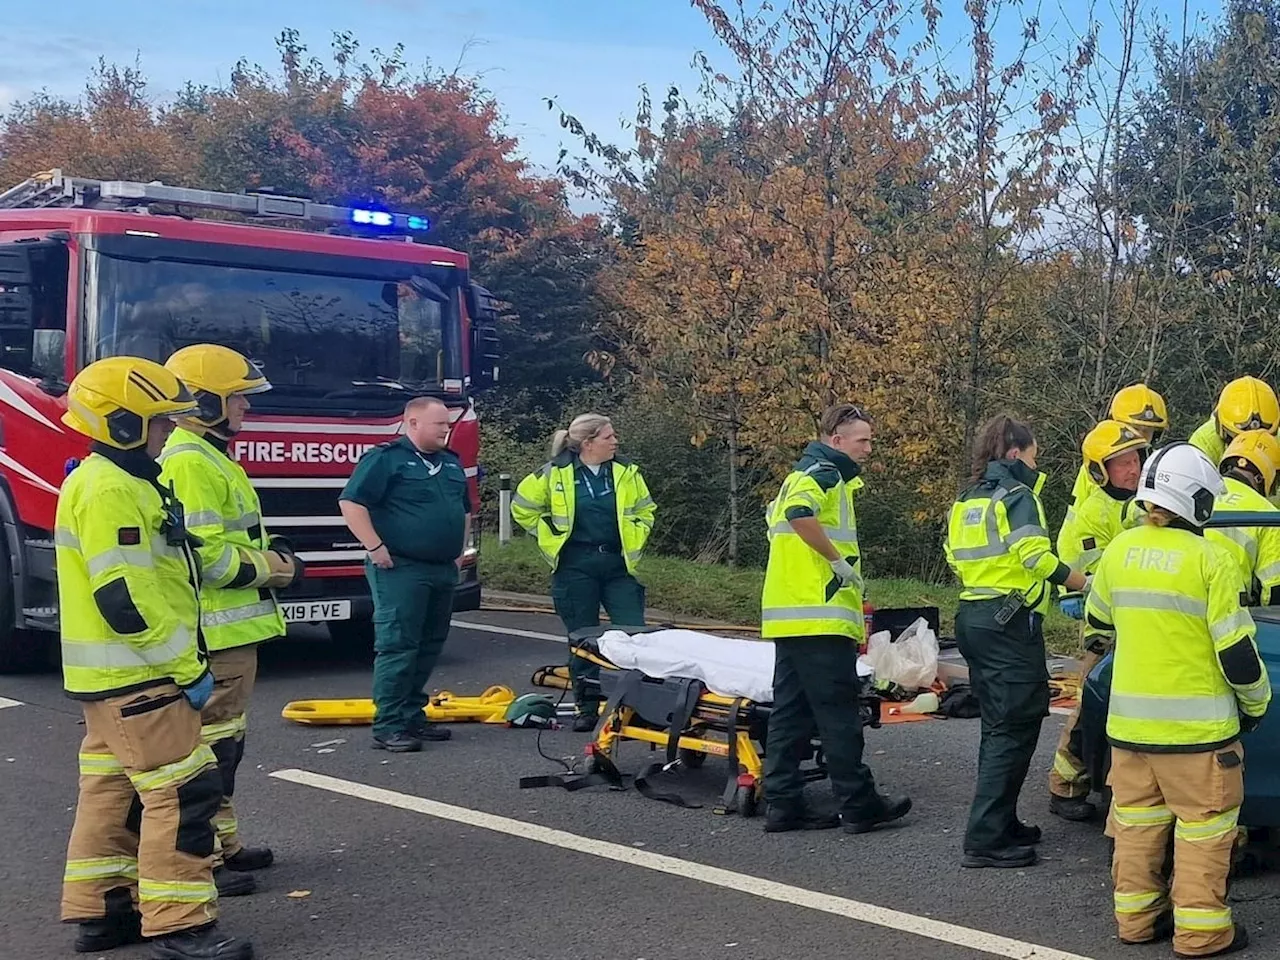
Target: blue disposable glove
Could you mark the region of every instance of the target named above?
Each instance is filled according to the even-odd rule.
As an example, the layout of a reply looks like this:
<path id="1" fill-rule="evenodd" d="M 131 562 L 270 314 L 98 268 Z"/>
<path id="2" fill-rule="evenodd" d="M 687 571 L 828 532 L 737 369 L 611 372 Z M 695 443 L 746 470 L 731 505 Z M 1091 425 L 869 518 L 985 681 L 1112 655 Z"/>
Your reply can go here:
<path id="1" fill-rule="evenodd" d="M 1064 598 L 1060 601 L 1059 606 L 1062 613 L 1075 620 L 1083 620 L 1084 616 L 1084 598 L 1081 596 L 1072 596 Z"/>
<path id="2" fill-rule="evenodd" d="M 190 686 L 182 688 L 183 695 L 187 698 L 193 708 L 197 710 L 201 710 L 206 705 L 214 690 L 214 679 L 211 671 L 206 671 L 200 680 Z"/>

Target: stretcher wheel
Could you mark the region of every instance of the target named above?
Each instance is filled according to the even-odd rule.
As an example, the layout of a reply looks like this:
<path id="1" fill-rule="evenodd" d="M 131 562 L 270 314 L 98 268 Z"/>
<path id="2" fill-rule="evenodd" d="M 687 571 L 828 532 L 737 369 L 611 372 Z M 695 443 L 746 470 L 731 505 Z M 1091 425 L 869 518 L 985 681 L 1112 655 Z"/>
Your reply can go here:
<path id="1" fill-rule="evenodd" d="M 739 804 L 740 815 L 744 818 L 752 818 L 758 815 L 759 809 L 759 799 L 755 788 L 740 791 Z"/>
<path id="2" fill-rule="evenodd" d="M 704 765 L 706 758 L 706 754 L 698 751 L 682 747 L 679 751 L 679 758 L 684 766 L 690 769 L 698 769 Z"/>

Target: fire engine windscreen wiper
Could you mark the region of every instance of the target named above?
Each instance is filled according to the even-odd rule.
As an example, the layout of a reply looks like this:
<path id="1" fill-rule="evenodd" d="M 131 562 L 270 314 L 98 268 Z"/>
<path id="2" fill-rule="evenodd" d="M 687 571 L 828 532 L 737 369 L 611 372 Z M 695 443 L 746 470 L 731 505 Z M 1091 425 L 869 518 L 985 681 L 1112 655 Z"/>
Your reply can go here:
<path id="1" fill-rule="evenodd" d="M 386 396 L 390 390 L 402 392 L 406 397 L 440 392 L 438 385 L 432 382 L 408 380 L 409 381 L 380 377 L 371 381 L 352 381 L 351 386 L 327 393 L 323 399 L 332 399 L 346 397 L 375 396 Z"/>

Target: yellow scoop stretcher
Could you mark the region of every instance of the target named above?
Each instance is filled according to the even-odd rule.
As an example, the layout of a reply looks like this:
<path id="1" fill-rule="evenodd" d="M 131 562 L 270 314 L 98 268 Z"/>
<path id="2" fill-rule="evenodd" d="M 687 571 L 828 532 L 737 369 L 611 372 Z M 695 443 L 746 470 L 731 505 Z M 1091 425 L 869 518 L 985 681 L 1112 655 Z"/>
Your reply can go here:
<path id="1" fill-rule="evenodd" d="M 448 690 L 433 694 L 424 711 L 427 720 L 434 723 L 473 722 L 492 724 L 504 724 L 506 711 L 518 696 L 512 689 L 503 685 L 493 685 L 477 696 L 460 696 Z M 319 726 L 336 725 L 372 725 L 375 717 L 375 705 L 371 699 L 335 699 L 331 700 L 298 700 L 286 704 L 282 711 L 282 718 L 296 723 Z"/>

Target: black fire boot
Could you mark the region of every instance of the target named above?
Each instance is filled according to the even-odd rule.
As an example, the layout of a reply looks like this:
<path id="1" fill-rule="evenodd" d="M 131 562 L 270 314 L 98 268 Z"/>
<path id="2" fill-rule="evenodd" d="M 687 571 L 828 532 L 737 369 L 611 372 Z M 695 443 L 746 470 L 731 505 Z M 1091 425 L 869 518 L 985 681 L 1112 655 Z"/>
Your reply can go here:
<path id="1" fill-rule="evenodd" d="M 253 960 L 253 949 L 250 941 L 222 933 L 214 923 L 156 939 L 153 950 L 153 957 L 157 960 Z"/>
<path id="2" fill-rule="evenodd" d="M 135 911 L 127 914 L 111 914 L 106 917 L 82 922 L 78 924 L 78 930 L 74 946 L 75 952 L 84 953 L 106 951 L 119 947 L 143 942 L 141 931 L 141 915 Z"/>
<path id="3" fill-rule="evenodd" d="M 240 872 L 254 871 L 267 868 L 273 864 L 274 858 L 272 850 L 266 847 L 243 847 L 233 856 L 224 856 L 224 864 L 230 870 Z"/>

